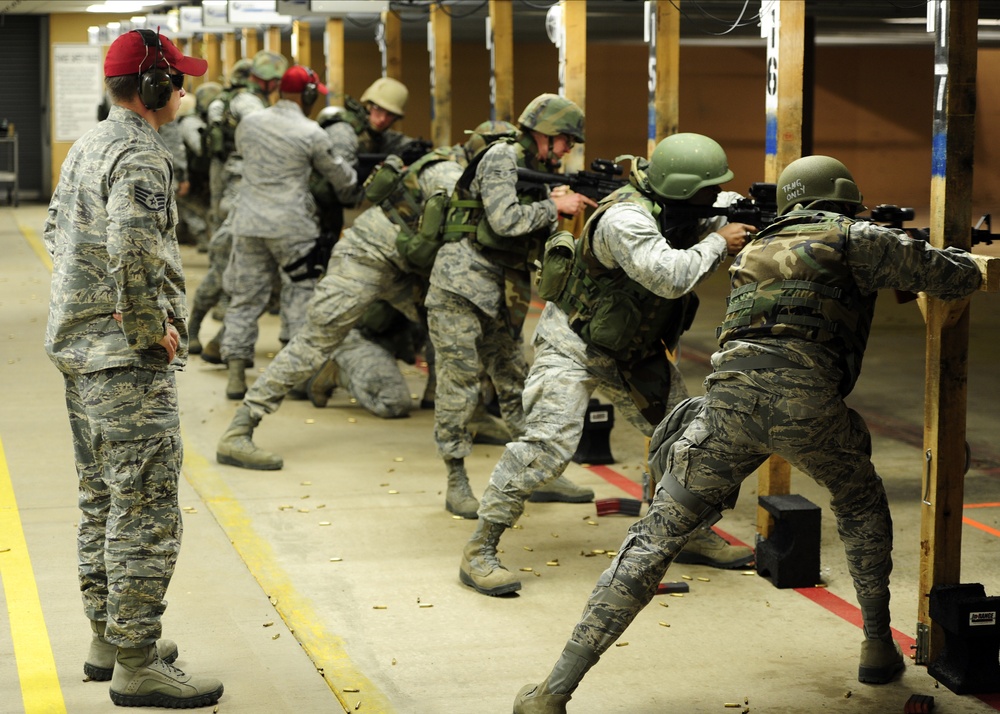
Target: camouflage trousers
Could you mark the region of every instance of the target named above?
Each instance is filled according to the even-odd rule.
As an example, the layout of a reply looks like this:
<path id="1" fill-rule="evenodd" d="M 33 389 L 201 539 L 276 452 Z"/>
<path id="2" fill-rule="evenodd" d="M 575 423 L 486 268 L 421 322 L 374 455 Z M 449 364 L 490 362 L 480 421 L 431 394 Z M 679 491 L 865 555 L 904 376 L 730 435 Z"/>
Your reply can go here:
<path id="1" fill-rule="evenodd" d="M 670 564 L 702 519 L 678 503 L 662 485 L 670 477 L 710 506 L 718 508 L 769 455 L 777 454 L 830 490 L 831 504 L 857 595 L 863 598 L 887 598 L 891 570 L 892 524 L 884 487 L 872 464 L 870 435 L 861 417 L 846 406 L 834 385 L 811 376 L 811 370 L 780 369 L 771 371 L 719 372 L 709 377 L 705 405 L 674 446 L 667 460 L 667 469 L 647 514 L 631 527 L 615 559 L 599 579 L 571 639 L 600 655 L 612 645 L 652 597 Z"/>
<path id="2" fill-rule="evenodd" d="M 225 315 L 220 354 L 225 362 L 234 359 L 253 361 L 259 331 L 258 319 L 266 310 L 271 297 L 274 276 L 279 274 L 281 282 L 281 313 L 284 337 L 290 338 L 305 323 L 307 307 L 317 283 L 315 278 L 293 281 L 281 268 L 298 260 L 309 253 L 316 243 L 316 238 L 265 238 L 235 235 L 232 250 L 224 277 L 223 286 L 231 300 Z"/>
<path id="3" fill-rule="evenodd" d="M 349 241 L 342 239 L 335 247 L 326 273 L 316 286 L 307 307 L 305 323 L 295 332 L 287 345 L 278 352 L 268 367 L 249 388 L 244 401 L 256 418 L 276 411 L 290 390 L 313 375 L 334 352 L 373 302 L 378 299 L 394 302 L 412 298 L 415 277 L 400 270 L 390 262 L 362 251 L 352 251 Z"/>
<path id="4" fill-rule="evenodd" d="M 408 384 L 400 370 L 396 357 L 386 348 L 367 339 L 358 330 L 351 330 L 332 356 L 339 368 L 339 383 L 348 390 L 361 406 L 379 418 L 397 418 L 407 416 L 412 408 L 412 400 Z"/>
<path id="5" fill-rule="evenodd" d="M 586 411 L 593 392 L 598 388 L 615 404 L 621 414 L 648 437 L 656 426 L 647 422 L 631 398 L 629 390 L 620 377 L 614 360 L 588 349 L 586 363 L 563 353 L 536 334 L 534 359 L 524 386 L 523 397 L 525 432 L 517 441 L 509 443 L 492 473 L 490 483 L 481 500 L 479 517 L 492 522 L 512 526 L 523 513 L 525 503 L 533 491 L 560 476 L 570 462 L 582 436 Z M 678 369 L 671 364 L 670 406 L 687 397 L 686 389 Z"/>
<path id="6" fill-rule="evenodd" d="M 182 526 L 178 500 L 178 480 L 183 456 L 174 373 L 124 367 L 82 375 L 64 375 L 66 398 L 79 483 L 78 577 L 86 616 L 93 621 L 107 621 L 106 639 L 119 646 L 138 647 L 152 643 L 161 636 L 161 618 L 166 606 L 165 594 L 174 570 L 181 540 Z"/>
<path id="7" fill-rule="evenodd" d="M 207 315 L 223 296 L 223 276 L 232 251 L 233 239 L 229 221 L 225 221 L 212 235 L 208 244 L 209 268 L 204 278 L 195 291 L 192 308 L 192 314 L 203 316 Z"/>
<path id="8" fill-rule="evenodd" d="M 435 353 L 436 388 L 435 401 L 435 437 L 439 455 L 446 459 L 464 458 L 472 452 L 472 438 L 468 427 L 480 398 L 482 371 L 490 378 L 496 390 L 499 407 L 508 428 L 515 437 L 524 432 L 524 414 L 521 399 L 527 368 L 522 341 L 514 335 L 506 307 L 501 306 L 497 318 L 491 318 L 467 299 L 432 284 L 428 292 L 428 329 Z"/>

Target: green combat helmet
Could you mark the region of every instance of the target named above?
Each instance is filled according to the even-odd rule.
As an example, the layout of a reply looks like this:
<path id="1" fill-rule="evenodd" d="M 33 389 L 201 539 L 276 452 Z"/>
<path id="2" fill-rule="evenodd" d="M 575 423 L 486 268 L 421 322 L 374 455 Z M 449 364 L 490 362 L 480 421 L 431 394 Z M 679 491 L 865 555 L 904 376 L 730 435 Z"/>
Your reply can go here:
<path id="1" fill-rule="evenodd" d="M 196 89 L 194 94 L 196 102 L 196 110 L 199 115 L 203 116 L 207 113 L 208 107 L 215 98 L 221 93 L 223 89 L 222 85 L 216 82 L 205 82 Z"/>
<path id="2" fill-rule="evenodd" d="M 551 137 L 561 134 L 566 134 L 579 143 L 585 143 L 584 126 L 584 113 L 578 105 L 567 99 L 554 94 L 547 93 L 538 96 L 527 105 L 518 120 L 520 128 L 536 131 Z"/>
<path id="3" fill-rule="evenodd" d="M 402 118 L 405 114 L 405 108 L 408 98 L 408 90 L 403 83 L 395 79 L 387 77 L 383 77 L 378 79 L 369 86 L 361 96 L 360 101 L 365 107 L 369 103 L 373 103 L 385 110 Z"/>
<path id="4" fill-rule="evenodd" d="M 799 204 L 808 207 L 812 202 L 825 201 L 861 206 L 862 196 L 851 174 L 841 162 L 831 157 L 820 155 L 815 155 L 798 159 L 792 162 L 781 172 L 777 184 L 777 205 L 778 215 L 783 215 Z"/>
<path id="5" fill-rule="evenodd" d="M 245 87 L 248 81 L 253 67 L 253 61 L 247 58 L 242 58 L 235 63 L 231 71 L 229 80 L 230 86 L 237 87 Z"/>
<path id="6" fill-rule="evenodd" d="M 515 136 L 518 128 L 507 121 L 484 121 L 472 130 L 467 132 L 470 136 L 463 146 L 466 156 L 469 160 L 473 158 L 489 144 L 502 136 Z"/>
<path id="7" fill-rule="evenodd" d="M 646 171 L 649 188 L 661 198 L 673 200 L 687 200 L 702 188 L 721 184 L 733 178 L 724 150 L 717 142 L 706 136 L 693 133 L 679 133 L 667 137 L 659 142 L 651 155 Z"/>
<path id="8" fill-rule="evenodd" d="M 283 55 L 265 50 L 262 50 L 253 56 L 251 74 L 260 79 L 267 81 L 280 79 L 288 68 L 288 63 Z"/>

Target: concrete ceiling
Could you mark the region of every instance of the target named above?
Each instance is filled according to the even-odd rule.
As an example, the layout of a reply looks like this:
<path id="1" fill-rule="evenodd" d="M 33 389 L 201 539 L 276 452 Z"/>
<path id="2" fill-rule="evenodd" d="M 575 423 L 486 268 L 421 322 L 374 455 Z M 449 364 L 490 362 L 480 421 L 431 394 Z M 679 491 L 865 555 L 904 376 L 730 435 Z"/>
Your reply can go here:
<path id="1" fill-rule="evenodd" d="M 923 24 L 927 0 L 806 0 L 807 15 L 814 24 L 817 42 L 845 44 L 862 43 L 895 43 L 918 44 L 932 41 Z M 677 0 L 682 16 L 681 25 L 682 41 L 695 43 L 761 43 L 757 15 L 760 9 L 760 0 Z M 588 0 L 588 39 L 595 41 L 641 42 L 643 33 L 643 2 L 639 0 Z M 457 42 L 485 42 L 485 22 L 488 15 L 487 0 L 443 0 L 451 15 L 453 40 Z M 548 9 L 556 0 L 510 0 L 514 8 L 514 32 L 519 41 L 547 42 L 545 17 Z M 404 41 L 425 41 L 429 8 L 437 0 L 390 0 L 390 8 L 401 18 Z M 0 14 L 41 14 L 81 12 L 98 0 L 0 0 Z M 980 44 L 1000 46 L 1000 0 L 979 0 Z M 365 40 L 374 38 L 375 15 L 349 15 L 345 21 L 345 34 L 349 40 Z M 167 8 L 183 5 L 201 5 L 197 0 L 164 0 L 160 8 L 148 10 L 159 14 Z M 308 0 L 289 0 L 290 4 L 308 12 Z M 307 15 L 299 19 L 321 23 L 323 17 Z M 96 25 L 102 17 L 112 17 L 94 14 Z"/>

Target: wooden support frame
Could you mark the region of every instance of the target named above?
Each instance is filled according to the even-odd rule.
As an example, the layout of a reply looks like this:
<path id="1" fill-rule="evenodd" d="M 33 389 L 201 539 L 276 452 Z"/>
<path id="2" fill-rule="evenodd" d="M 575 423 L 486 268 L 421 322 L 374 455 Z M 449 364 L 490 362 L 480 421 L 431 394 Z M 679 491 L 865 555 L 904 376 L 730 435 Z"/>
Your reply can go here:
<path id="1" fill-rule="evenodd" d="M 330 105 L 343 107 L 345 100 L 344 67 L 345 52 L 344 21 L 340 18 L 327 18 L 325 29 L 326 83 L 328 90 L 328 100 Z"/>
<path id="2" fill-rule="evenodd" d="M 299 20 L 295 20 L 292 24 L 292 42 L 293 56 L 290 63 L 295 63 L 311 67 L 312 63 L 311 59 L 312 53 L 310 31 L 310 26 L 308 22 Z"/>
<path id="3" fill-rule="evenodd" d="M 768 43 L 766 90 L 766 104 L 765 181 L 775 182 L 783 168 L 801 155 L 804 36 L 805 32 L 805 0 L 771 0 L 762 7 L 763 29 Z M 787 461 L 778 456 L 771 456 L 757 472 L 759 496 L 788 494 L 790 490 L 791 469 Z M 769 537 L 774 527 L 773 517 L 764 508 L 757 506 L 757 538 L 762 539 Z"/>
<path id="4" fill-rule="evenodd" d="M 965 460 L 969 327 L 968 302 L 957 304 L 927 298 L 924 307 L 926 323 L 926 353 L 924 439 L 916 663 L 929 664 L 943 647 L 944 632 L 929 619 L 929 592 L 937 584 L 959 584 L 961 573 L 961 548 Z M 935 94 L 931 194 L 931 243 L 937 247 L 954 246 L 970 250 L 972 173 L 975 127 L 978 1 L 968 0 L 962 2 L 930 3 L 930 13 L 935 23 Z"/>
<path id="5" fill-rule="evenodd" d="M 221 54 L 219 38 L 216 34 L 208 33 L 203 36 L 203 42 L 204 56 L 208 64 L 206 76 L 225 85 L 227 84 L 228 76 L 224 74 L 221 59 Z"/>
<path id="6" fill-rule="evenodd" d="M 490 45 L 491 53 L 491 105 L 492 113 L 491 120 L 514 122 L 517 116 L 514 104 L 513 73 L 513 6 L 509 0 L 489 0 L 489 12 L 491 31 Z"/>
<path id="7" fill-rule="evenodd" d="M 452 144 L 452 59 L 451 16 L 443 6 L 435 3 L 430 10 L 430 23 L 432 35 L 431 77 L 432 93 L 431 137 L 435 146 L 447 146 Z"/>
<path id="8" fill-rule="evenodd" d="M 265 33 L 265 49 L 272 52 L 282 54 L 281 27 L 271 26 L 273 27 L 268 27 Z"/>
<path id="9" fill-rule="evenodd" d="M 563 40 L 565 44 L 564 96 L 578 105 L 586 114 L 586 85 L 587 49 L 586 35 L 587 25 L 587 0 L 561 0 L 564 29 Z M 566 172 L 578 171 L 585 168 L 585 145 L 577 144 L 563 160 Z M 578 217 L 582 220 L 582 214 Z"/>
<path id="10" fill-rule="evenodd" d="M 656 0 L 655 5 L 653 44 L 653 58 L 656 66 L 651 78 L 655 83 L 650 101 L 649 135 L 647 144 L 649 156 L 661 140 L 678 132 L 679 122 L 679 102 L 680 16 L 681 0 Z"/>
<path id="11" fill-rule="evenodd" d="M 222 71 L 225 77 L 229 78 L 232 74 L 233 67 L 239 58 L 237 39 L 234 32 L 228 32 L 223 35 L 222 40 Z"/>
<path id="12" fill-rule="evenodd" d="M 261 49 L 260 44 L 260 37 L 256 28 L 244 28 L 242 32 L 242 49 L 243 57 L 248 58 L 252 58 Z"/>
<path id="13" fill-rule="evenodd" d="M 403 68 L 402 51 L 402 24 L 398 15 L 390 10 L 382 13 L 381 18 L 383 33 L 382 41 L 384 48 L 382 59 L 382 70 L 384 76 L 402 81 Z"/>

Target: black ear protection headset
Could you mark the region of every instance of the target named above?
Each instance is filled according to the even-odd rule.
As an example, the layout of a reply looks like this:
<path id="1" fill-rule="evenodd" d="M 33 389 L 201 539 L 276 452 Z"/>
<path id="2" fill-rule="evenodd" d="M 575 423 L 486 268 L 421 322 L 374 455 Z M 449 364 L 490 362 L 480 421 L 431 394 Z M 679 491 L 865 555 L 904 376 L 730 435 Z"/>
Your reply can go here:
<path id="1" fill-rule="evenodd" d="M 145 58 L 140 62 L 139 81 L 139 96 L 140 100 L 146 108 L 155 111 L 164 108 L 169 102 L 173 92 L 172 82 L 168 72 L 157 65 L 164 59 L 163 52 L 158 33 L 148 29 L 136 29 L 142 38 L 146 47 L 146 54 L 148 58 L 151 47 L 157 53 L 153 65 L 148 69 L 142 72 L 141 68 Z"/>
<path id="2" fill-rule="evenodd" d="M 304 86 L 301 92 L 301 102 L 307 113 L 317 99 L 319 95 L 317 83 L 318 78 L 315 72 L 310 67 L 304 67 L 308 75 L 308 81 Z"/>

